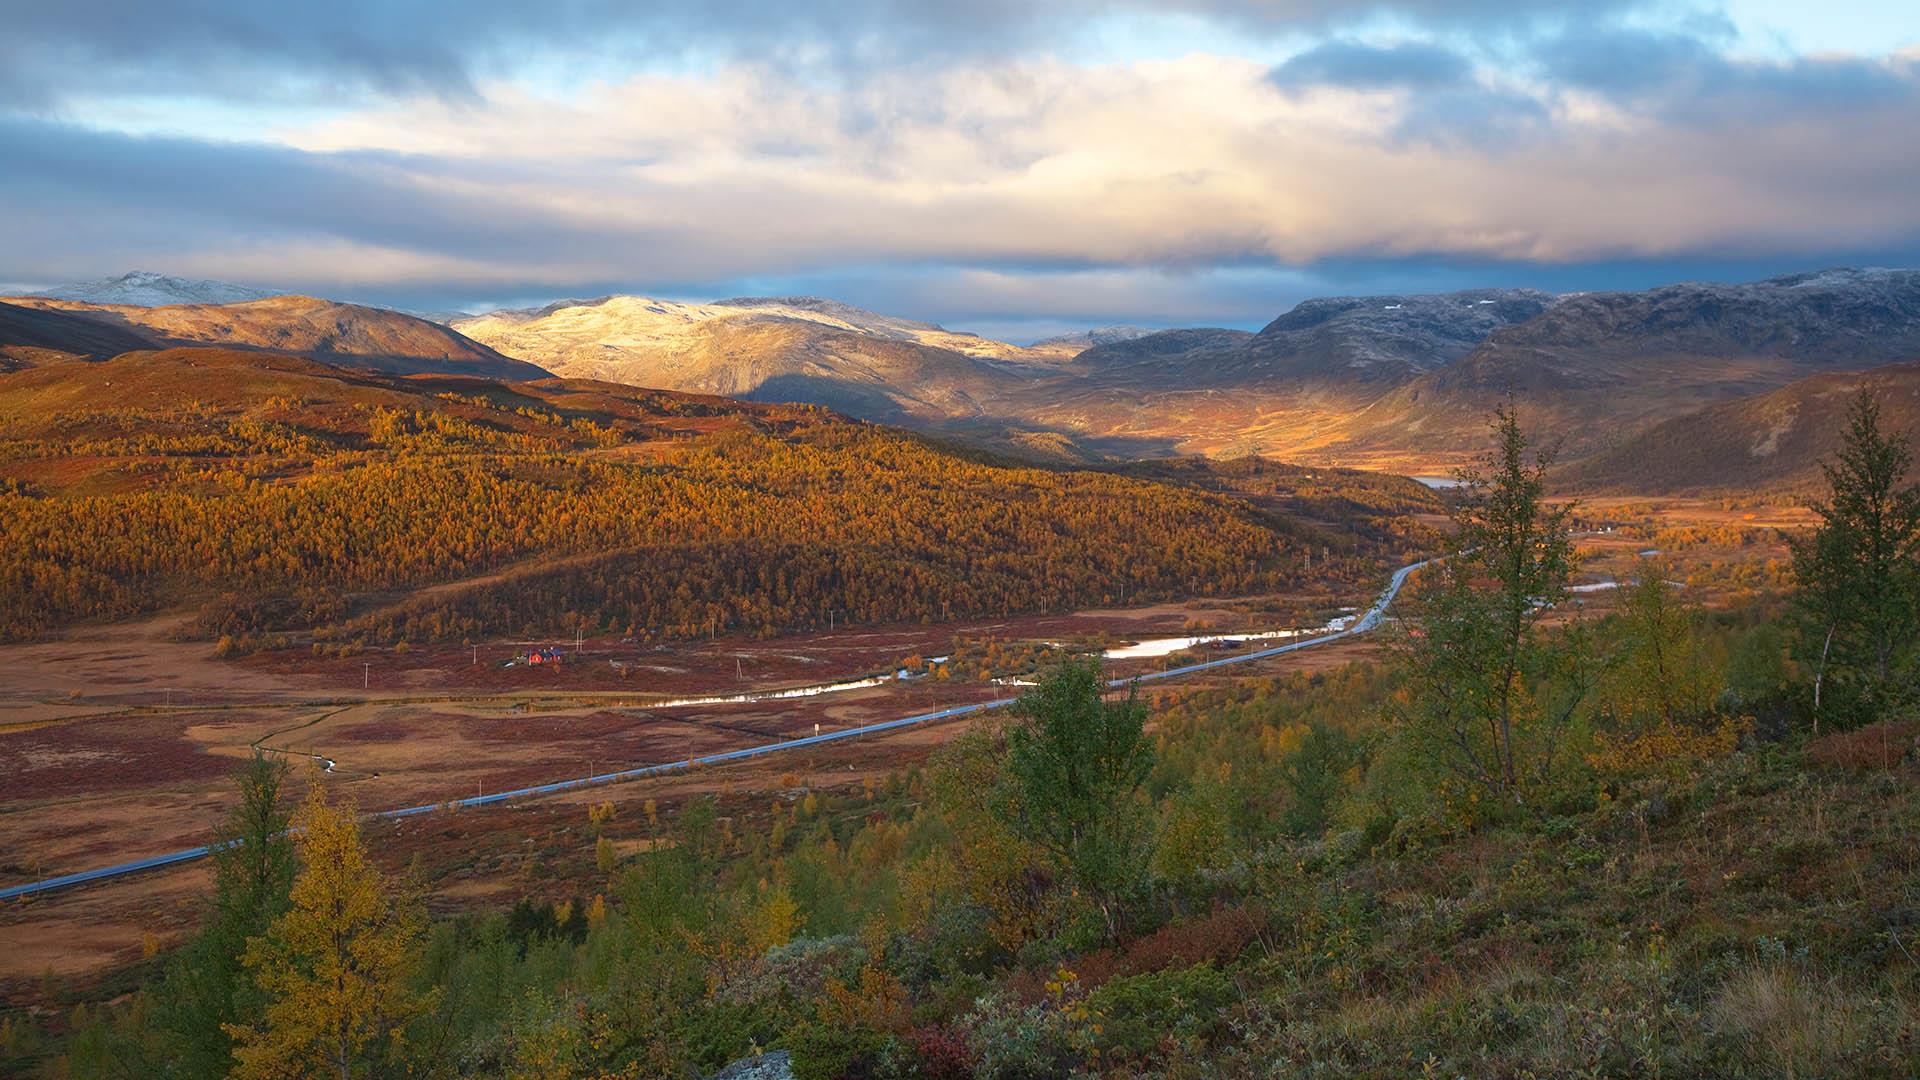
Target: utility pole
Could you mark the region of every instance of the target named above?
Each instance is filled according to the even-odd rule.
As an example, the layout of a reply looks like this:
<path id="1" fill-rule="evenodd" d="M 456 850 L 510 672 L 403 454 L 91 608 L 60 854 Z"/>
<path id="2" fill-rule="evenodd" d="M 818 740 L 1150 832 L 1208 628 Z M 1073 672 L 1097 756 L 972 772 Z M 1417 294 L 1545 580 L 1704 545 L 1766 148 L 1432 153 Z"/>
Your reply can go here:
<path id="1" fill-rule="evenodd" d="M 370 663 L 363 663 L 363 689 L 370 688 Z"/>
<path id="2" fill-rule="evenodd" d="M 473 646 L 472 665 L 477 667 L 477 645 Z"/>

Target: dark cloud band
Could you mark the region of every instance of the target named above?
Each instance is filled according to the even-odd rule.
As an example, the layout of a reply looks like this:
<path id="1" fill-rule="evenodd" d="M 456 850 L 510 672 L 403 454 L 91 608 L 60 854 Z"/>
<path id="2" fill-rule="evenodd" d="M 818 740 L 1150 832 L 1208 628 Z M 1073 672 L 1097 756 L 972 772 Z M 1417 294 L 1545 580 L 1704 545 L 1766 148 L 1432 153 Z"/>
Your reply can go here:
<path id="1" fill-rule="evenodd" d="M 827 3 L 787 0 L 555 0 L 533 5 L 519 0 L 294 0 L 265 4 L 252 0 L 66 0 L 0 0 L 0 102 L 45 109 L 77 95 L 163 91 L 244 100 L 338 100 L 415 92 L 470 98 L 482 79 L 530 58 L 596 53 L 595 60 L 634 67 L 694 56 L 859 69 L 977 57 L 1017 55 L 1054 48 L 1103 18 L 1194 17 L 1253 34 L 1323 31 L 1389 15 L 1428 26 L 1485 25 L 1554 17 L 1565 5 L 1548 0 L 1130 0 L 1117 4 L 1087 0 L 971 0 L 843 0 Z M 1584 6 L 1585 15 L 1632 5 L 1627 0 L 1597 0 Z"/>

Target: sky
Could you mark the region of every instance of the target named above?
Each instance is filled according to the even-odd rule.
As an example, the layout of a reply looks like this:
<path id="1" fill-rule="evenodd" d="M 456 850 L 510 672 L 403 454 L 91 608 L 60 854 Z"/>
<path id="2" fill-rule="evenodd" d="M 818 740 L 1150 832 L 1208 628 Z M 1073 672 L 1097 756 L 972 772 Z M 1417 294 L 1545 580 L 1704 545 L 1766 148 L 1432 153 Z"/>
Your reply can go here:
<path id="1" fill-rule="evenodd" d="M 1920 9 L 1903 2 L 1442 0 L 1049 0 L 844 0 L 548 0 L 326 0 L 0 0 L 0 292 L 146 269 L 424 311 L 477 310 L 627 292 L 681 299 L 807 293 L 1019 341 L 1109 323 L 1257 327 L 1305 297 L 1518 285 L 1556 290 L 1638 288 L 1678 280 L 1744 280 L 1835 265 L 1920 265 Z"/>

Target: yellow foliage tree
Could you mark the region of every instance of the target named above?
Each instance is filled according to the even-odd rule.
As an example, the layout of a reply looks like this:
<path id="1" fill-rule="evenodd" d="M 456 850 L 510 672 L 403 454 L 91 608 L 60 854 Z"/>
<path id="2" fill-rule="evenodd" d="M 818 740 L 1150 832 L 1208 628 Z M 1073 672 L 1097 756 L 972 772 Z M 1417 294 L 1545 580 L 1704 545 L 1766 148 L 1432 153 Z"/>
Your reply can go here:
<path id="1" fill-rule="evenodd" d="M 817 1008 L 820 1022 L 833 1029 L 905 1033 L 911 1026 L 911 1012 L 908 994 L 898 978 L 870 961 L 860 971 L 856 982 L 851 985 L 831 977 L 825 981 Z"/>
<path id="2" fill-rule="evenodd" d="M 1229 825 L 1224 805 L 1211 787 L 1185 793 L 1168 806 L 1152 859 L 1153 868 L 1162 876 L 1176 880 L 1192 878 L 1202 870 L 1218 862 L 1229 843 Z"/>
<path id="3" fill-rule="evenodd" d="M 756 953 L 788 943 L 805 921 L 797 902 L 785 885 L 775 885 L 764 889 L 754 910 L 750 928 L 751 946 Z"/>
<path id="4" fill-rule="evenodd" d="M 243 962 L 271 1000 L 260 1027 L 228 1026 L 235 1043 L 236 1079 L 336 1076 L 345 1080 L 362 1073 L 399 1043 L 405 1023 L 432 1005 L 429 998 L 413 993 L 407 986 L 421 949 L 425 921 L 412 905 L 395 902 L 380 871 L 368 862 L 352 802 L 331 803 L 317 784 L 295 819 L 296 846 L 302 865 L 291 891 L 292 907 L 261 936 L 250 940 Z"/>
<path id="5" fill-rule="evenodd" d="M 1599 710 L 1611 729 L 1629 731 L 1692 724 L 1710 715 L 1720 690 L 1713 666 L 1706 661 L 1702 644 L 1694 630 L 1695 608 L 1667 580 L 1672 568 L 1662 563 L 1647 563 L 1640 578 L 1622 597 L 1620 651 L 1597 688 Z"/>
<path id="6" fill-rule="evenodd" d="M 1693 770 L 1699 762 L 1731 754 L 1751 720 L 1720 715 L 1714 706 L 1722 685 L 1694 629 L 1696 609 L 1668 583 L 1669 566 L 1656 563 L 1645 566 L 1640 580 L 1623 597 L 1619 651 L 1600 686 L 1598 726 L 1587 762 L 1602 772 L 1616 774 L 1657 773 L 1679 778 Z"/>

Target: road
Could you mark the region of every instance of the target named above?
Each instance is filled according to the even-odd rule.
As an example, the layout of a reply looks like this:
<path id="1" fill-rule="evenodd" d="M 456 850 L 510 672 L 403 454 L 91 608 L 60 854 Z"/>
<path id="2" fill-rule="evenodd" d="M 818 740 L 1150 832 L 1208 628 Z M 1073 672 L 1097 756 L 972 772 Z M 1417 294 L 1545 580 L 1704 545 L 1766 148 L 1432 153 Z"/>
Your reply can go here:
<path id="1" fill-rule="evenodd" d="M 1009 697 L 928 712 L 877 723 L 780 742 L 484 795 L 377 812 L 367 815 L 373 819 L 402 819 L 445 810 L 476 807 L 632 781 L 696 767 L 704 767 L 869 735 L 1006 708 L 1018 699 Z M 1144 674 L 1137 677 L 1141 682 L 1169 679 L 1322 646 L 1376 630 L 1408 577 L 1432 560 L 1424 560 L 1396 569 L 1385 589 L 1366 612 L 1346 629 L 1273 647 Z M 213 854 L 217 846 L 207 845 L 0 889 L 0 900 L 35 895 L 198 859 Z M 1136 680 L 1132 677 L 1108 681 L 1116 689 Z"/>

